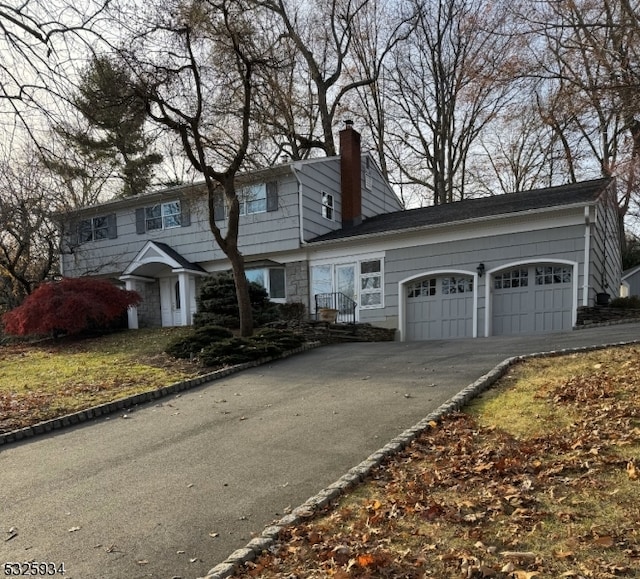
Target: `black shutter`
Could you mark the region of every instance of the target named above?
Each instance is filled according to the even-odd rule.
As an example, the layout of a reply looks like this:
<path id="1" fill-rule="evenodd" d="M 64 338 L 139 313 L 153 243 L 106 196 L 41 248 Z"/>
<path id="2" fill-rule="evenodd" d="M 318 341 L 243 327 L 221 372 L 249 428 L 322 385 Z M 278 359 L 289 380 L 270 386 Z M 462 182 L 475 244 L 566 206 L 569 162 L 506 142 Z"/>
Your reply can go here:
<path id="1" fill-rule="evenodd" d="M 117 229 L 116 214 L 108 214 L 107 217 L 107 236 L 109 239 L 113 239 L 117 238 Z"/>
<path id="2" fill-rule="evenodd" d="M 146 233 L 145 210 L 144 208 L 139 208 L 135 210 L 136 224 L 136 234 L 142 234 Z"/>
<path id="3" fill-rule="evenodd" d="M 267 206 L 267 212 L 273 212 L 278 210 L 278 199 L 277 182 L 269 182 L 266 184 Z"/>
<path id="4" fill-rule="evenodd" d="M 216 194 L 214 198 L 214 221 L 222 221 L 225 217 L 224 202 L 222 194 Z"/>
<path id="5" fill-rule="evenodd" d="M 69 242 L 68 242 L 70 247 L 75 247 L 79 244 L 79 240 L 80 222 L 72 222 L 70 226 L 68 233 Z"/>
<path id="6" fill-rule="evenodd" d="M 189 202 L 184 199 L 180 201 L 181 207 L 181 226 L 186 227 L 191 225 L 190 211 L 190 207 Z"/>

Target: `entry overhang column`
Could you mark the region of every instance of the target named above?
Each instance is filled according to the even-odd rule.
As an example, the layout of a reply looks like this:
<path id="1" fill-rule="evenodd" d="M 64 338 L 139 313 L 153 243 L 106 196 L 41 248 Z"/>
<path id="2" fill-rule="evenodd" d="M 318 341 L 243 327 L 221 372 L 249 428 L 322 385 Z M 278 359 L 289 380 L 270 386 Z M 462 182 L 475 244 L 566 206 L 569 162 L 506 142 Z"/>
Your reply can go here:
<path id="1" fill-rule="evenodd" d="M 178 273 L 179 286 L 180 302 L 181 306 L 180 311 L 180 326 L 187 326 L 191 325 L 191 305 L 190 301 L 192 276 L 183 271 Z"/>

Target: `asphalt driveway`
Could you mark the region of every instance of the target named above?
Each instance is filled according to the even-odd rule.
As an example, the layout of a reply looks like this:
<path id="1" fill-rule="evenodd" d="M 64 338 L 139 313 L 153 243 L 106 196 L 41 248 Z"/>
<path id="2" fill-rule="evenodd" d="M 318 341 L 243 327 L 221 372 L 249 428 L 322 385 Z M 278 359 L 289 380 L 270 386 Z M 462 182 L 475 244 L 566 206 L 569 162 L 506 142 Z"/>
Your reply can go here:
<path id="1" fill-rule="evenodd" d="M 4 447 L 0 452 L 0 563 L 29 561 L 65 563 L 67 579 L 193 578 L 201 576 L 273 521 L 325 487 L 506 358 L 527 353 L 640 340 L 640 324 L 625 324 L 549 336 L 403 343 L 345 344 L 323 347 L 265 366 L 258 367 L 122 414 Z"/>

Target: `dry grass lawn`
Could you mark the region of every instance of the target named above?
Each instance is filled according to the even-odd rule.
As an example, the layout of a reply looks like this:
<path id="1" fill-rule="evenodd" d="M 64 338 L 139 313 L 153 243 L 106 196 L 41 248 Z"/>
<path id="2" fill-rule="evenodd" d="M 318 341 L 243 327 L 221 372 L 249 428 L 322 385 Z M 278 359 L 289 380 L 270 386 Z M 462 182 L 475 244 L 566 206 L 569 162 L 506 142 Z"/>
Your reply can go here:
<path id="1" fill-rule="evenodd" d="M 163 354 L 163 350 L 170 339 L 186 331 L 180 328 L 120 332 L 102 337 L 76 341 L 44 342 L 32 344 L 24 343 L 0 346 L 0 433 L 13 430 L 138 393 L 159 388 L 197 375 L 202 369 L 186 362 L 180 361 Z"/>
<path id="2" fill-rule="evenodd" d="M 591 578 L 640 577 L 640 347 L 625 347 L 563 357 L 530 360 L 515 367 L 497 386 L 477 400 L 466 412 L 453 415 L 433 427 L 396 458 L 376 471 L 370 480 L 319 517 L 288 530 L 277 546 L 235 575 L 267 579 L 360 578 Z"/>

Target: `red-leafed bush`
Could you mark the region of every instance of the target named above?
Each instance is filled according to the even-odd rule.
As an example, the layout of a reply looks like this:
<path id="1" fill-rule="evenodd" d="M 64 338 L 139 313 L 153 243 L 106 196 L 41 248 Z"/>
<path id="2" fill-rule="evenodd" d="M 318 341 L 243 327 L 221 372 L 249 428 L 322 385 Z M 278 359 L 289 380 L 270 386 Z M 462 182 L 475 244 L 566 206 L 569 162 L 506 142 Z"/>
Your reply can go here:
<path id="1" fill-rule="evenodd" d="M 2 319 L 6 333 L 20 336 L 53 334 L 54 336 L 76 334 L 88 329 L 104 328 L 124 314 L 129 307 L 138 305 L 142 299 L 137 292 L 120 289 L 108 281 L 86 278 L 66 278 L 60 281 L 43 284 L 27 297 L 21 305 L 5 314 Z"/>

